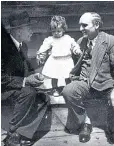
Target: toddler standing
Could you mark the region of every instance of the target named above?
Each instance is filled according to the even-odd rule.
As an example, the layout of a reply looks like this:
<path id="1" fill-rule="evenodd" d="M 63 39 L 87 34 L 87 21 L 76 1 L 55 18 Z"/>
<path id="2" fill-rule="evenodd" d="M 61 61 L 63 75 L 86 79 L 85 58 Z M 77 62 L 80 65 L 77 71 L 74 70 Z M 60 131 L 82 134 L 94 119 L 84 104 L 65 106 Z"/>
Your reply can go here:
<path id="1" fill-rule="evenodd" d="M 81 52 L 79 45 L 75 42 L 75 40 L 65 33 L 67 29 L 67 25 L 64 17 L 60 16 L 53 16 L 50 23 L 52 35 L 47 38 L 44 39 L 43 43 L 40 48 L 37 52 L 37 59 L 41 59 L 44 52 L 49 51 L 47 50 L 51 49 L 51 52 L 49 57 L 45 63 L 43 68 L 42 73 L 43 75 L 48 77 L 52 79 L 52 86 L 54 90 L 54 96 L 58 96 L 59 95 L 57 91 L 58 87 L 64 87 L 69 81 L 69 74 L 73 67 L 74 67 L 74 63 L 72 57 L 72 53 L 76 54 L 80 54 Z"/>

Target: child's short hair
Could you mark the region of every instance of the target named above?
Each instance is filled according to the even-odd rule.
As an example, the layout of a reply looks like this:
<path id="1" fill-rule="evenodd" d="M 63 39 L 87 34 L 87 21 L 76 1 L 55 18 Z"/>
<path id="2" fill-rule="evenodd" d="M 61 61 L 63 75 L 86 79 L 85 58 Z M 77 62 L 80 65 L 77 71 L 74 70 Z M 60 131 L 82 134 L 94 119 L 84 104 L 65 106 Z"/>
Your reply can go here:
<path id="1" fill-rule="evenodd" d="M 65 32 L 67 30 L 67 26 L 65 18 L 61 16 L 53 16 L 51 19 L 51 24 L 50 22 L 51 30 L 58 28 L 63 28 Z"/>

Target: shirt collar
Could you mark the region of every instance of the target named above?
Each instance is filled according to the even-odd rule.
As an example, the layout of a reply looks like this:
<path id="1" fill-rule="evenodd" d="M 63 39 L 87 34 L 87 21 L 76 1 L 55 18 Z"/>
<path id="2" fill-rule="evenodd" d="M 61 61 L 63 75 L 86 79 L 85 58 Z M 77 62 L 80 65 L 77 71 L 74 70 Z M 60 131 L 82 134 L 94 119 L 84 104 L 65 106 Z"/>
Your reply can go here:
<path id="1" fill-rule="evenodd" d="M 20 50 L 19 46 L 22 45 L 22 41 L 20 44 L 12 35 L 10 35 L 15 45 L 19 52 Z"/>
<path id="2" fill-rule="evenodd" d="M 94 47 L 98 36 L 93 39 L 93 40 L 88 40 L 88 45 L 90 42 L 91 41 L 92 43 L 93 48 Z"/>

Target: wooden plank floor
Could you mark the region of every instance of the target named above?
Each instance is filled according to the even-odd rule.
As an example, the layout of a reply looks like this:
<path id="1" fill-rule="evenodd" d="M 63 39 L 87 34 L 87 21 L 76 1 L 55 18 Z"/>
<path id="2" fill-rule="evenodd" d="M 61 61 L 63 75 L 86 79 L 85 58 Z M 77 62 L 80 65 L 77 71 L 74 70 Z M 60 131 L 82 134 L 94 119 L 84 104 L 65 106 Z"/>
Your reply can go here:
<path id="1" fill-rule="evenodd" d="M 44 120 L 40 127 L 38 132 L 39 136 L 39 137 L 38 141 L 32 146 L 113 146 L 107 142 L 107 139 L 103 130 L 96 127 L 93 127 L 93 130 L 91 136 L 91 140 L 85 144 L 79 142 L 78 137 L 79 136 L 75 134 L 71 131 L 76 128 L 74 127 L 77 126 L 73 123 L 72 116 L 71 118 L 70 127 L 66 127 L 67 120 L 68 116 L 68 109 L 65 105 L 64 107 L 65 102 L 62 96 L 58 97 L 56 97 L 50 96 L 51 100 L 52 108 L 47 113 L 47 115 Z M 97 110 L 102 113 L 98 116 L 98 115 L 95 114 L 99 112 L 93 112 L 96 107 L 94 106 L 93 106 L 88 109 L 91 112 L 92 111 L 93 120 L 93 125 L 102 126 L 106 125 L 106 117 L 103 113 L 106 110 L 105 107 L 100 104 L 101 105 L 96 104 L 98 105 Z M 1 134 L 4 134 L 6 131 L 8 127 L 8 121 L 10 120 L 12 113 L 12 108 L 10 107 L 2 107 L 2 114 L 1 119 L 2 129 Z M 65 126 L 70 132 L 70 133 L 65 131 Z M 1 140 L 5 139 L 4 138 L 4 135 L 2 135 Z M 2 145 L 3 146 L 3 142 Z M 92 107 L 92 110 L 91 109 Z"/>

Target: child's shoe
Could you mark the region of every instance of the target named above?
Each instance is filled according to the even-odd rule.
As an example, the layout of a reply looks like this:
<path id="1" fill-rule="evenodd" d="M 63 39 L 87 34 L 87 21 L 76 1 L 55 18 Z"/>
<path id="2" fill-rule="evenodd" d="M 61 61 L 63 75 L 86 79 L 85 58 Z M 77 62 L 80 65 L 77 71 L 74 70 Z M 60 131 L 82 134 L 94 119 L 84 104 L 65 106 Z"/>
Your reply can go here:
<path id="1" fill-rule="evenodd" d="M 59 95 L 59 93 L 55 88 L 53 94 L 54 97 L 58 97 Z"/>

